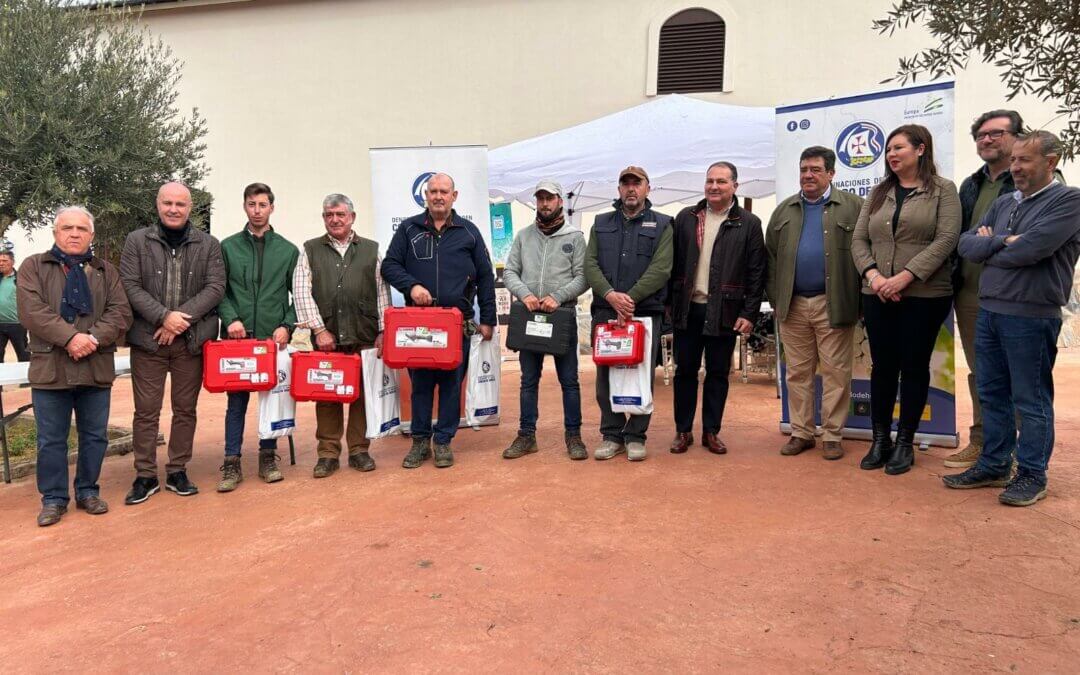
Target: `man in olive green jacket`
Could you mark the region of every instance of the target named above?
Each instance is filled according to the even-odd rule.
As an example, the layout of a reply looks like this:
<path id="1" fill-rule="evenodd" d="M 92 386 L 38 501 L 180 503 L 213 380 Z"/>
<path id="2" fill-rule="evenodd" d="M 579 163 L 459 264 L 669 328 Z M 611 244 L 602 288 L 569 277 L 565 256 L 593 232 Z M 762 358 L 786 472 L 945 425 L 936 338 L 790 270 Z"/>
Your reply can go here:
<path id="1" fill-rule="evenodd" d="M 223 240 L 221 245 L 226 274 L 225 295 L 218 309 L 221 320 L 221 338 L 272 338 L 280 349 L 285 347 L 296 322 L 296 314 L 290 298 L 293 276 L 299 254 L 297 247 L 274 231 L 269 221 L 274 209 L 274 195 L 270 187 L 262 183 L 254 183 L 245 188 L 243 205 L 248 221 L 243 230 Z M 250 392 L 229 392 L 225 421 L 225 458 L 218 492 L 233 491 L 242 480 L 241 454 L 246 414 L 250 398 Z M 277 439 L 259 439 L 259 476 L 267 483 L 281 481 L 283 477 L 276 464 Z"/>
<path id="2" fill-rule="evenodd" d="M 840 441 L 849 408 L 855 327 L 860 309 L 860 278 L 850 256 L 851 238 L 863 201 L 860 197 L 832 187 L 836 154 L 826 147 L 812 146 L 803 151 L 800 160 L 800 192 L 777 204 L 766 230 L 768 261 L 767 292 L 779 324 L 786 365 L 786 380 L 792 436 L 781 449 L 782 455 L 795 455 L 814 447 L 815 425 L 814 417 L 815 373 L 820 371 L 823 382 L 822 407 L 823 457 L 836 460 L 844 455 Z"/>

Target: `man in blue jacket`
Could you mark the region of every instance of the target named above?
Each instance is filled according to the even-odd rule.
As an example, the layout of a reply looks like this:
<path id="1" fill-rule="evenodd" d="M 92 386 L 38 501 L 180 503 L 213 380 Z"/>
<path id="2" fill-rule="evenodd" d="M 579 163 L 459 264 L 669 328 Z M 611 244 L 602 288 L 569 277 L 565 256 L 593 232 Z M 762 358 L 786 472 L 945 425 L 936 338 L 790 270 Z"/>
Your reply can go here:
<path id="1" fill-rule="evenodd" d="M 382 277 L 404 295 L 408 306 L 458 307 L 466 318 L 465 333 L 467 337 L 479 331 L 484 340 L 491 340 L 497 320 L 493 266 L 483 238 L 475 224 L 457 215 L 452 208 L 458 195 L 452 177 L 440 172 L 429 179 L 425 189 L 427 210 L 402 222 L 395 233 L 381 267 Z M 440 468 L 452 466 L 453 456 L 450 445 L 460 422 L 461 383 L 468 366 L 469 340 L 464 339 L 462 364 L 455 370 L 410 369 L 412 418 L 411 422 L 412 448 L 403 461 L 403 468 L 418 468 L 431 454 L 431 439 L 434 435 L 434 465 Z M 435 386 L 439 387 L 439 406 L 437 422 L 432 430 L 432 411 Z M 472 321 L 474 299 L 480 308 L 479 327 Z"/>
<path id="2" fill-rule="evenodd" d="M 944 485 L 951 488 L 1005 487 L 998 500 L 1013 506 L 1030 506 L 1046 496 L 1047 468 L 1054 444 L 1053 371 L 1062 321 L 1061 308 L 1070 297 L 1075 266 L 1080 253 L 1080 189 L 1067 187 L 1054 180 L 1054 171 L 1061 154 L 1061 141 L 1048 131 L 1037 131 L 1019 136 L 1012 147 L 1010 169 L 1017 191 L 997 198 L 976 228 L 961 235 L 957 251 L 966 260 L 984 264 L 979 283 L 979 306 L 975 342 L 977 390 L 983 413 L 984 445 L 976 465 L 959 474 L 943 476 Z M 1018 467 L 1016 477 L 1009 482 L 1011 455 L 1015 449 Z M 1019 440 L 1013 411 L 1021 417 Z"/>

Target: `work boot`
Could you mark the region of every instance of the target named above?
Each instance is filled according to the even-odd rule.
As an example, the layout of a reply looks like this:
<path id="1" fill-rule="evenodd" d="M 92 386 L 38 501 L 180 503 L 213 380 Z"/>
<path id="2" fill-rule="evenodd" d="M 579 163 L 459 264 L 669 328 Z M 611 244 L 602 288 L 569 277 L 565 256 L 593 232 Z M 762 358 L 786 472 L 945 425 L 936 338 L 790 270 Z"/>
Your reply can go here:
<path id="1" fill-rule="evenodd" d="M 277 465 L 278 456 L 272 448 L 267 450 L 260 450 L 259 457 L 259 466 L 258 475 L 264 482 L 269 483 L 279 482 L 284 478 Z"/>
<path id="2" fill-rule="evenodd" d="M 587 449 L 581 438 L 580 433 L 567 431 L 565 435 L 565 442 L 569 455 L 572 460 L 583 460 L 588 458 Z"/>
<path id="3" fill-rule="evenodd" d="M 454 462 L 454 458 L 449 444 L 436 443 L 434 447 L 434 466 L 437 468 L 447 468 L 452 466 Z"/>
<path id="4" fill-rule="evenodd" d="M 976 466 L 957 474 L 942 476 L 942 481 L 946 487 L 957 489 L 969 489 L 985 487 L 1006 487 L 1009 482 L 1008 476 L 996 476 Z"/>
<path id="5" fill-rule="evenodd" d="M 915 431 L 911 429 L 902 428 L 898 428 L 896 441 L 892 455 L 885 465 L 885 473 L 889 475 L 897 475 L 905 473 L 910 470 L 914 462 L 914 449 L 913 444 Z"/>
<path id="6" fill-rule="evenodd" d="M 629 461 L 641 461 L 645 459 L 647 455 L 646 447 L 644 443 L 639 441 L 635 441 L 626 443 L 627 456 Z"/>
<path id="7" fill-rule="evenodd" d="M 1029 506 L 1046 497 L 1046 481 L 1021 471 L 1007 486 L 1005 490 L 999 495 L 999 501 L 1003 504 L 1014 506 Z"/>
<path id="8" fill-rule="evenodd" d="M 402 463 L 403 468 L 410 469 L 418 468 L 423 462 L 431 456 L 430 442 L 430 438 L 421 438 L 413 437 L 410 451 L 405 457 Z"/>
<path id="9" fill-rule="evenodd" d="M 504 459 L 514 459 L 519 458 L 527 454 L 534 453 L 538 451 L 535 435 L 530 434 L 524 435 L 519 433 L 509 447 L 505 449 L 502 455 Z"/>
<path id="10" fill-rule="evenodd" d="M 784 456 L 794 456 L 799 454 L 808 449 L 815 447 L 815 440 L 795 436 L 791 436 L 785 444 L 781 447 L 780 454 Z"/>
<path id="11" fill-rule="evenodd" d="M 827 460 L 836 460 L 841 459 L 844 455 L 844 451 L 839 441 L 823 441 L 823 458 Z"/>
<path id="12" fill-rule="evenodd" d="M 222 478 L 217 488 L 217 492 L 229 492 L 235 490 L 243 479 L 242 473 L 241 456 L 226 456 L 223 466 L 219 469 L 222 471 Z"/>
<path id="13" fill-rule="evenodd" d="M 356 453 L 350 454 L 348 458 L 348 463 L 350 467 L 358 471 L 364 472 L 373 471 L 376 467 L 375 462 L 368 452 L 362 451 Z"/>
<path id="14" fill-rule="evenodd" d="M 874 423 L 872 427 L 873 439 L 871 447 L 860 463 L 860 468 L 864 470 L 874 470 L 882 468 L 893 454 L 893 448 L 890 425 Z"/>
<path id="15" fill-rule="evenodd" d="M 48 504 L 43 506 L 37 519 L 38 526 L 45 527 L 58 523 L 67 510 L 67 506 L 60 504 Z"/>
<path id="16" fill-rule="evenodd" d="M 625 451 L 624 446 L 620 443 L 608 440 L 604 440 L 599 448 L 594 451 L 594 459 L 599 460 L 607 460 Z"/>
<path id="17" fill-rule="evenodd" d="M 968 468 L 974 466 L 981 455 L 982 447 L 973 443 L 969 443 L 966 447 L 961 450 L 946 457 L 943 462 L 944 466 L 948 468 Z"/>
<path id="18" fill-rule="evenodd" d="M 339 469 L 340 464 L 338 458 L 319 458 L 313 470 L 313 477 L 317 479 L 329 477 Z"/>
<path id="19" fill-rule="evenodd" d="M 85 511 L 91 515 L 101 515 L 108 512 L 108 504 L 97 495 L 92 495 L 81 499 L 76 499 L 76 508 Z"/>

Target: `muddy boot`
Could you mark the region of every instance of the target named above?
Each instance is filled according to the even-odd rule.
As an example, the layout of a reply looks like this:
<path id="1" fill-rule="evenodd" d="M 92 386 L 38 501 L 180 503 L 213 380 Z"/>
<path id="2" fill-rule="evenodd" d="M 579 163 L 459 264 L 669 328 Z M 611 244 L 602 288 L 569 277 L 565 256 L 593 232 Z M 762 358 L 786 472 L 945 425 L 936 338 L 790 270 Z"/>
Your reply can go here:
<path id="1" fill-rule="evenodd" d="M 259 476 L 264 482 L 269 483 L 277 482 L 283 480 L 283 476 L 277 465 L 277 460 L 279 459 L 274 450 L 260 450 L 259 461 Z"/>
<path id="2" fill-rule="evenodd" d="M 584 460 L 588 458 L 587 449 L 581 438 L 580 433 L 574 432 L 566 432 L 565 441 L 569 456 L 573 460 Z"/>
<path id="3" fill-rule="evenodd" d="M 412 446 L 402 463 L 403 468 L 410 469 L 418 468 L 423 462 L 431 456 L 430 442 L 429 438 L 414 438 L 412 440 Z"/>
<path id="4" fill-rule="evenodd" d="M 502 455 L 503 459 L 512 459 L 519 458 L 527 454 L 534 453 L 538 451 L 535 435 L 526 435 L 518 434 L 510 446 L 505 449 Z"/>
<path id="5" fill-rule="evenodd" d="M 368 452 L 357 452 L 359 453 L 350 454 L 348 458 L 348 465 L 355 470 L 363 472 L 371 471 L 376 468 L 375 462 Z"/>
<path id="6" fill-rule="evenodd" d="M 318 479 L 328 477 L 334 473 L 339 469 L 339 460 L 335 458 L 319 458 L 313 470 L 313 477 Z"/>
<path id="7" fill-rule="evenodd" d="M 436 444 L 434 448 L 434 464 L 436 468 L 447 468 L 452 466 L 454 462 L 454 458 L 449 444 Z"/>
<path id="8" fill-rule="evenodd" d="M 229 492 L 235 490 L 243 479 L 240 456 L 230 456 L 225 458 L 224 464 L 221 468 L 222 474 L 222 478 L 217 488 L 217 492 Z"/>

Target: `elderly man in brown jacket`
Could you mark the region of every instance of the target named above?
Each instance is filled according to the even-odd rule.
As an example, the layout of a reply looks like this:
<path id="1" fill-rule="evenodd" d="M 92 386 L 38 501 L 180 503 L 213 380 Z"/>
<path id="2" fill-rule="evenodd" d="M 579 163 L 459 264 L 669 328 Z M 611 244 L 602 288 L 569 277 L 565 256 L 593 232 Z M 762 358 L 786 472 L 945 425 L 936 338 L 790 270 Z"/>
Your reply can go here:
<path id="1" fill-rule="evenodd" d="M 128 234 L 121 258 L 120 275 L 135 317 L 127 338 L 131 351 L 134 404 L 133 437 L 134 461 L 137 475 L 125 504 L 141 503 L 159 490 L 156 455 L 156 441 L 166 375 L 171 379 L 172 422 L 169 441 L 165 488 L 184 497 L 199 492 L 186 475 L 186 464 L 191 458 L 196 419 L 196 408 L 202 380 L 202 343 L 218 336 L 218 307 L 225 293 L 225 269 L 219 240 L 191 225 L 189 218 L 192 206 L 190 191 L 181 183 L 172 182 L 161 186 L 157 197 L 158 223 Z"/>
<path id="2" fill-rule="evenodd" d="M 37 483 L 43 502 L 37 525 L 46 526 L 58 523 L 69 503 L 67 442 L 73 410 L 78 432 L 78 456 L 74 483 L 76 507 L 96 516 L 108 511 L 107 503 L 99 497 L 98 479 L 107 444 L 107 430 L 117 341 L 131 323 L 132 314 L 115 267 L 89 252 L 94 235 L 94 217 L 83 207 L 66 207 L 59 211 L 54 222 L 55 243 L 50 251 L 28 257 L 20 267 L 17 300 L 20 323 L 29 330 L 31 357 L 29 373 L 37 432 Z"/>

